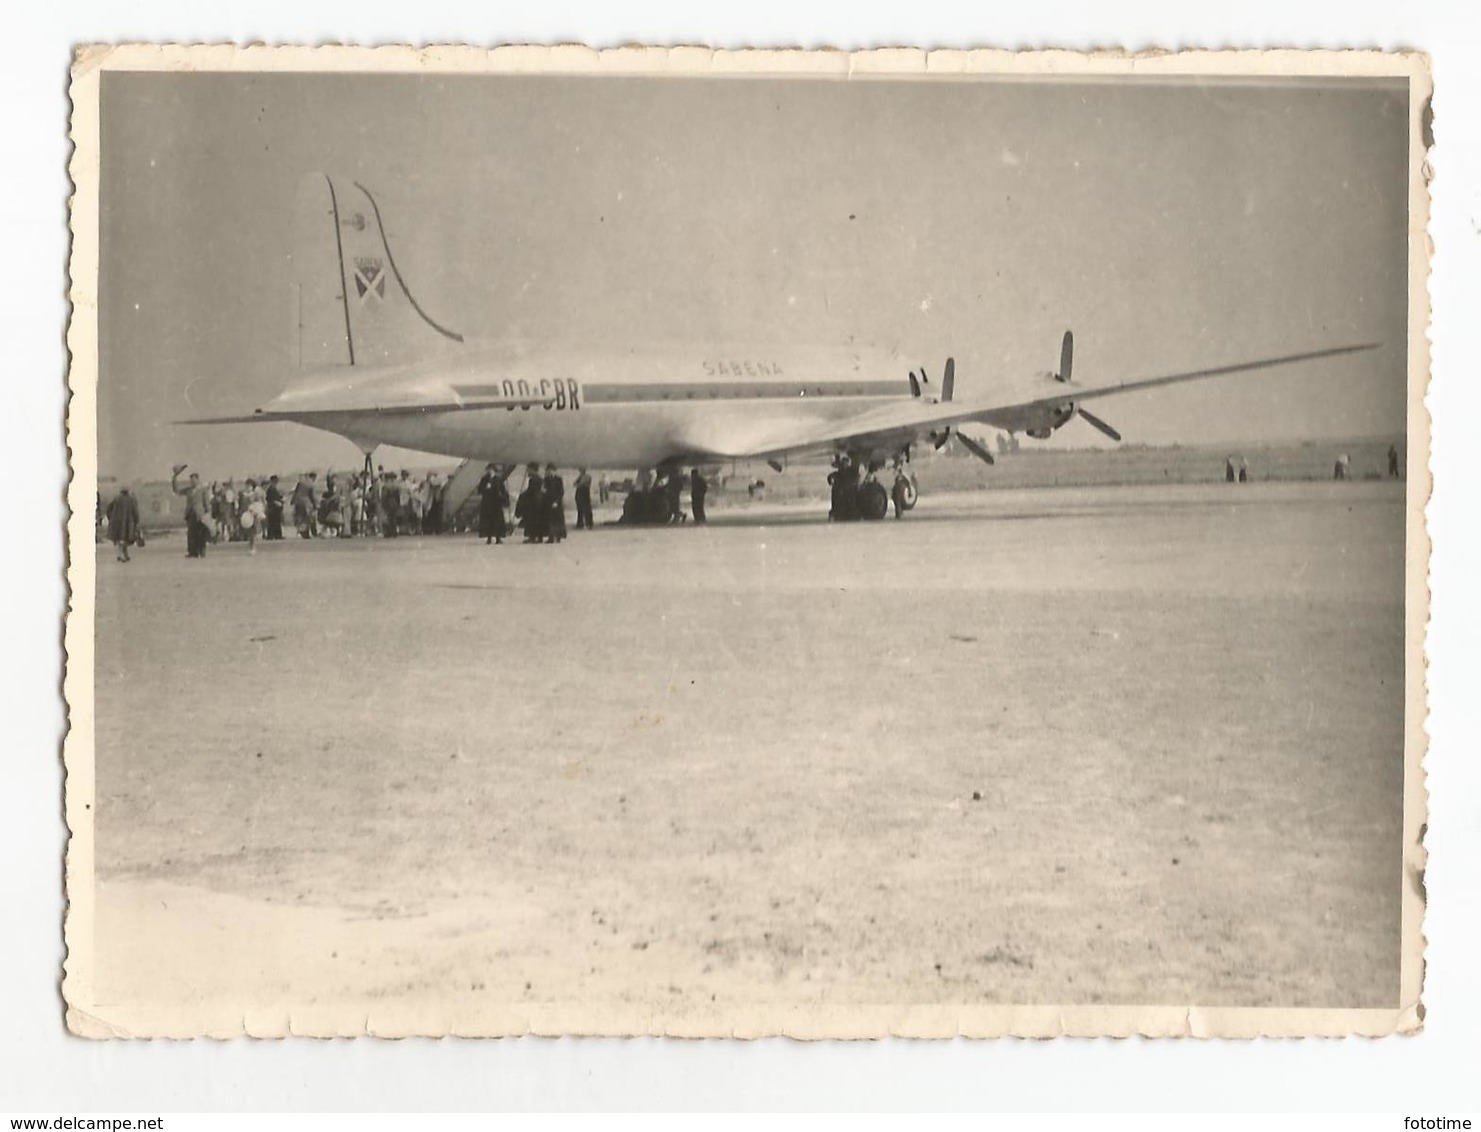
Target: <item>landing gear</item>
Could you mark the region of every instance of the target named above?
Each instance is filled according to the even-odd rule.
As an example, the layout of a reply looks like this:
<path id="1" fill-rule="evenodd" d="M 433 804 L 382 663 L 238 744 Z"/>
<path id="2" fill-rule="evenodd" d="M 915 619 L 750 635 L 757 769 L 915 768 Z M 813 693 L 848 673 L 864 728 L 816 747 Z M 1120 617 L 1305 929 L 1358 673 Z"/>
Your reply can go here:
<path id="1" fill-rule="evenodd" d="M 650 482 L 647 474 L 641 471 L 635 485 L 627 492 L 619 522 L 630 525 L 661 525 L 684 522 L 688 517 L 682 509 L 682 492 L 686 481 L 677 468 L 669 468 L 661 471 L 656 482 Z"/>
<path id="2" fill-rule="evenodd" d="M 890 491 L 874 477 L 885 463 L 875 458 L 841 454 L 835 458 L 834 467 L 828 478 L 831 500 L 829 518 L 833 521 L 845 521 L 858 520 L 877 521 L 885 518 L 889 510 L 891 498 Z"/>
<path id="3" fill-rule="evenodd" d="M 885 519 L 889 509 L 889 497 L 883 485 L 876 480 L 870 479 L 859 486 L 856 495 L 856 504 L 858 516 L 862 519 L 874 521 Z"/>
<path id="4" fill-rule="evenodd" d="M 918 489 L 913 481 L 902 473 L 897 473 L 897 479 L 899 483 L 900 505 L 902 512 L 907 512 L 913 509 L 918 499 Z"/>
<path id="5" fill-rule="evenodd" d="M 830 491 L 830 505 L 829 518 L 833 521 L 851 521 L 860 517 L 858 506 L 859 482 L 859 467 L 848 455 L 841 455 L 834 460 L 834 469 L 828 476 Z"/>

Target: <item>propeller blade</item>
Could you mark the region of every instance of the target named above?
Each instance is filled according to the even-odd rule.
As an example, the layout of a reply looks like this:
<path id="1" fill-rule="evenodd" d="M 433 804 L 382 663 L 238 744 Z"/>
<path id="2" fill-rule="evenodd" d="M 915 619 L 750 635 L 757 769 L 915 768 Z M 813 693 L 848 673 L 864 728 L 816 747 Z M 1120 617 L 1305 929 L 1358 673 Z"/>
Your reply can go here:
<path id="1" fill-rule="evenodd" d="M 949 357 L 946 362 L 942 390 L 942 402 L 948 402 L 952 400 L 954 388 L 954 358 Z"/>
<path id="2" fill-rule="evenodd" d="M 990 465 L 995 464 L 995 459 L 987 448 L 958 430 L 956 434 L 957 438 L 970 452 Z"/>
<path id="3" fill-rule="evenodd" d="M 929 380 L 925 366 L 920 366 L 920 375 L 923 386 L 929 386 Z"/>
<path id="4" fill-rule="evenodd" d="M 1058 380 L 1062 382 L 1069 382 L 1072 378 L 1073 356 L 1073 336 L 1071 330 L 1066 330 L 1062 340 L 1061 357 L 1059 371 L 1057 375 Z"/>
<path id="5" fill-rule="evenodd" d="M 911 392 L 914 398 L 919 398 L 922 393 L 921 384 L 912 370 L 909 375 L 909 380 Z"/>
<path id="6" fill-rule="evenodd" d="M 938 433 L 931 433 L 935 449 L 939 451 L 947 443 L 951 436 L 951 430 L 948 426 L 948 428 Z"/>
<path id="7" fill-rule="evenodd" d="M 1121 434 L 1114 428 L 1104 421 L 1082 408 L 1077 407 L 1077 414 L 1094 427 L 1112 439 L 1118 442 L 1122 440 Z"/>

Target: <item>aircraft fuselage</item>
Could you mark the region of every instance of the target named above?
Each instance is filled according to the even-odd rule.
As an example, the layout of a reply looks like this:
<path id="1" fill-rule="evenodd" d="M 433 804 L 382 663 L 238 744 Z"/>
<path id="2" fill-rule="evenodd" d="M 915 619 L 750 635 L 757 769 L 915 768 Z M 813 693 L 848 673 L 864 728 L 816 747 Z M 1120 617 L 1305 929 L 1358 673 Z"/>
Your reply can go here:
<path id="1" fill-rule="evenodd" d="M 623 469 L 650 467 L 692 456 L 692 441 L 711 421 L 765 435 L 770 431 L 846 420 L 869 408 L 913 398 L 906 374 L 913 366 L 894 352 L 853 350 L 771 351 L 746 350 L 548 351 L 510 347 L 398 368 L 333 367 L 299 382 L 265 408 L 350 438 L 366 450 L 385 444 L 439 454 L 499 463 L 552 462 L 565 466 Z M 491 408 L 460 407 L 491 399 L 515 399 L 521 403 Z"/>

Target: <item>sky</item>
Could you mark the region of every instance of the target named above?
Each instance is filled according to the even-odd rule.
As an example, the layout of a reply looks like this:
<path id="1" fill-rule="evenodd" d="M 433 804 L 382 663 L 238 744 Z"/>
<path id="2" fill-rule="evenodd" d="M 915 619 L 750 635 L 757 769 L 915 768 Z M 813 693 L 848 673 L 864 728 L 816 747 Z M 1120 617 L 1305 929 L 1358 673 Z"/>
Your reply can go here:
<path id="1" fill-rule="evenodd" d="M 294 379 L 293 212 L 298 182 L 316 169 L 352 175 L 376 192 L 401 272 L 429 314 L 475 341 L 513 337 L 607 344 L 865 344 L 899 348 L 937 371 L 954 355 L 960 396 L 990 392 L 994 377 L 1055 368 L 1063 330 L 1076 332 L 1075 377 L 1088 382 L 1144 376 L 1356 341 L 1384 342 L 1370 354 L 1105 400 L 1095 408 L 1134 443 L 1199 443 L 1400 434 L 1405 426 L 1408 96 L 1403 82 L 1218 83 L 811 79 L 107 73 L 102 92 L 99 471 L 125 480 L 164 478 L 183 460 L 210 476 L 360 464 L 351 442 L 294 425 L 182 427 L 179 418 L 251 412 Z M 1095 444 L 1099 434 L 1072 424 L 1050 443 Z"/>

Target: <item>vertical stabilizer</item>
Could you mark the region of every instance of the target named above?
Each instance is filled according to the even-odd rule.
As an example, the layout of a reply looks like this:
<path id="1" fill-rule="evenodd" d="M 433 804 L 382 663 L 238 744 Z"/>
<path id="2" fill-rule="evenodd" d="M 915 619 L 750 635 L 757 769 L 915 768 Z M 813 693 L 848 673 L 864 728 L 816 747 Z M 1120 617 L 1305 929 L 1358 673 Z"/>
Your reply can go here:
<path id="1" fill-rule="evenodd" d="M 295 330 L 293 358 L 300 370 L 351 364 L 350 329 L 341 272 L 342 258 L 337 240 L 336 207 L 331 184 L 323 174 L 311 174 L 299 183 L 295 206 L 292 258 L 294 278 L 293 311 Z"/>
<path id="2" fill-rule="evenodd" d="M 380 203 L 370 189 L 350 178 L 315 173 L 300 184 L 298 207 L 299 228 L 295 240 L 298 317 L 299 365 L 306 368 L 333 365 L 378 366 L 417 361 L 463 343 L 462 335 L 433 318 L 420 303 L 395 256 Z"/>

